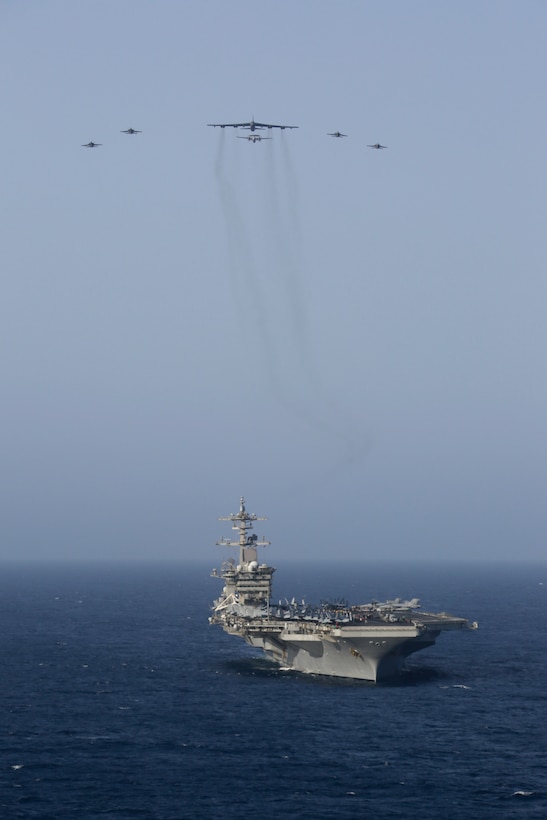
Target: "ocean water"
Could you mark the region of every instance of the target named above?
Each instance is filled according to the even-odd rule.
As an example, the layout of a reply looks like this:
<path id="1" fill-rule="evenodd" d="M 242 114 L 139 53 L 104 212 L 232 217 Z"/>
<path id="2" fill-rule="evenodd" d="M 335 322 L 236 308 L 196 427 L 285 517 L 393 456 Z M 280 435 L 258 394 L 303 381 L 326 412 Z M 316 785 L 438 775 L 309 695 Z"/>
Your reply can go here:
<path id="1" fill-rule="evenodd" d="M 310 599 L 343 596 L 353 603 L 396 597 L 420 597 L 425 609 L 448 611 L 480 621 L 479 631 L 441 635 L 436 645 L 410 658 L 408 672 L 396 682 L 381 685 L 313 677 L 281 671 L 243 642 L 208 624 L 209 604 L 220 593 L 221 581 L 209 578 L 209 567 L 181 564 L 168 566 L 3 566 L 0 571 L 1 714 L 0 727 L 0 818 L 15 818 L 225 818 L 436 818 L 547 818 L 547 566 L 377 565 L 307 567 L 291 565 L 279 569 L 274 579 L 274 595 Z"/>

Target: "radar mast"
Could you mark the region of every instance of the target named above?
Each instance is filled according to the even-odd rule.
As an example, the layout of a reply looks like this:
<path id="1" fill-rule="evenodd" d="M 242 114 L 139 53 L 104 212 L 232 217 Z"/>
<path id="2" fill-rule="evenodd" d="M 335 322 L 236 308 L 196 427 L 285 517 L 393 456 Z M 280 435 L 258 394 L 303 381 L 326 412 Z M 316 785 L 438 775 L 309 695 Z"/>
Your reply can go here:
<path id="1" fill-rule="evenodd" d="M 232 529 L 239 533 L 239 540 L 233 540 L 222 538 L 215 543 L 220 546 L 239 547 L 239 564 L 242 566 L 252 561 L 258 561 L 257 550 L 257 546 L 268 546 L 271 542 L 264 540 L 259 540 L 255 534 L 251 534 L 253 527 L 253 522 L 268 520 L 264 517 L 259 517 L 246 511 L 245 502 L 243 495 L 240 499 L 240 511 L 236 514 L 231 513 L 228 517 L 221 517 L 217 520 L 224 521 L 229 521 L 233 522 Z"/>

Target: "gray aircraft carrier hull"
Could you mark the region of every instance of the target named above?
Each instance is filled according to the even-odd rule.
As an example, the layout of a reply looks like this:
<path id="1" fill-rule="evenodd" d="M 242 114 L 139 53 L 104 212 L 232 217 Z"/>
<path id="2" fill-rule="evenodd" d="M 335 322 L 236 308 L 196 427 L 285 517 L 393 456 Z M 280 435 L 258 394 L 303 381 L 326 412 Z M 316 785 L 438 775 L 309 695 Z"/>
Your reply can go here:
<path id="1" fill-rule="evenodd" d="M 357 679 L 375 682 L 391 678 L 400 673 L 408 656 L 433 645 L 441 631 L 466 628 L 467 620 L 448 616 L 429 616 L 432 620 L 427 626 L 421 621 L 416 624 L 398 625 L 377 624 L 363 627 L 350 625 L 330 628 L 298 622 L 283 624 L 278 622 L 258 623 L 247 623 L 240 621 L 222 624 L 226 631 L 244 638 L 249 644 L 262 650 L 281 667 L 309 674 Z"/>

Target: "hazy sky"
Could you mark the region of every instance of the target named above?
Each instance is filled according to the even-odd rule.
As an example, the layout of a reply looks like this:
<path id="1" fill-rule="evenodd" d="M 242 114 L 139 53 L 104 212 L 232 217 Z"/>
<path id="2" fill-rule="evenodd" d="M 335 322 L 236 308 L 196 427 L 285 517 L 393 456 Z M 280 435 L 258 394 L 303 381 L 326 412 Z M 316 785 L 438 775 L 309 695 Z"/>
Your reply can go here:
<path id="1" fill-rule="evenodd" d="M 2 413 L 1 558 L 197 558 L 219 564 L 215 540 L 231 531 L 216 518 L 237 510 L 240 495 L 269 522 L 256 530 L 273 540 L 266 559 L 278 566 L 289 557 L 355 559 L 545 559 L 547 522 L 546 138 L 547 4 L 538 0 L 476 2 L 261 0 L 4 0 L 0 3 L 1 131 L 1 345 Z M 207 124 L 252 118 L 300 126 L 255 145 Z M 133 137 L 119 133 L 130 126 L 144 132 Z M 104 145 L 91 151 L 80 146 L 91 140 Z M 365 147 L 378 141 L 389 147 L 381 152 Z M 339 129 L 348 139 L 326 136 Z"/>

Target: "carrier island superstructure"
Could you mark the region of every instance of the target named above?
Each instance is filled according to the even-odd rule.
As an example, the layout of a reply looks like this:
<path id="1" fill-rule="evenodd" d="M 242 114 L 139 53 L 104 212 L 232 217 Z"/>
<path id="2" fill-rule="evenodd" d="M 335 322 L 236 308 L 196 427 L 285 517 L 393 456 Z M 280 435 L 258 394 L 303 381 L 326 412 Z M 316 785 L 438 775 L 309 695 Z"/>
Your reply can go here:
<path id="1" fill-rule="evenodd" d="M 238 548 L 239 560 L 232 558 L 223 563 L 221 569 L 212 571 L 212 577 L 224 579 L 225 585 L 220 596 L 213 604 L 210 623 L 220 625 L 227 633 L 244 638 L 247 643 L 262 650 L 282 667 L 305 673 L 359 679 L 375 682 L 398 675 L 407 657 L 434 644 L 441 631 L 477 628 L 477 624 L 445 613 L 430 613 L 421 611 L 418 599 L 403 601 L 399 599 L 351 606 L 344 602 L 324 602 L 317 606 L 295 601 L 273 604 L 271 598 L 274 568 L 258 561 L 258 547 L 270 544 L 252 533 L 253 522 L 266 520 L 246 511 L 245 500 L 242 496 L 239 512 L 218 520 L 232 522 L 232 529 L 239 533 L 236 540 L 221 538 L 216 545 Z"/>

